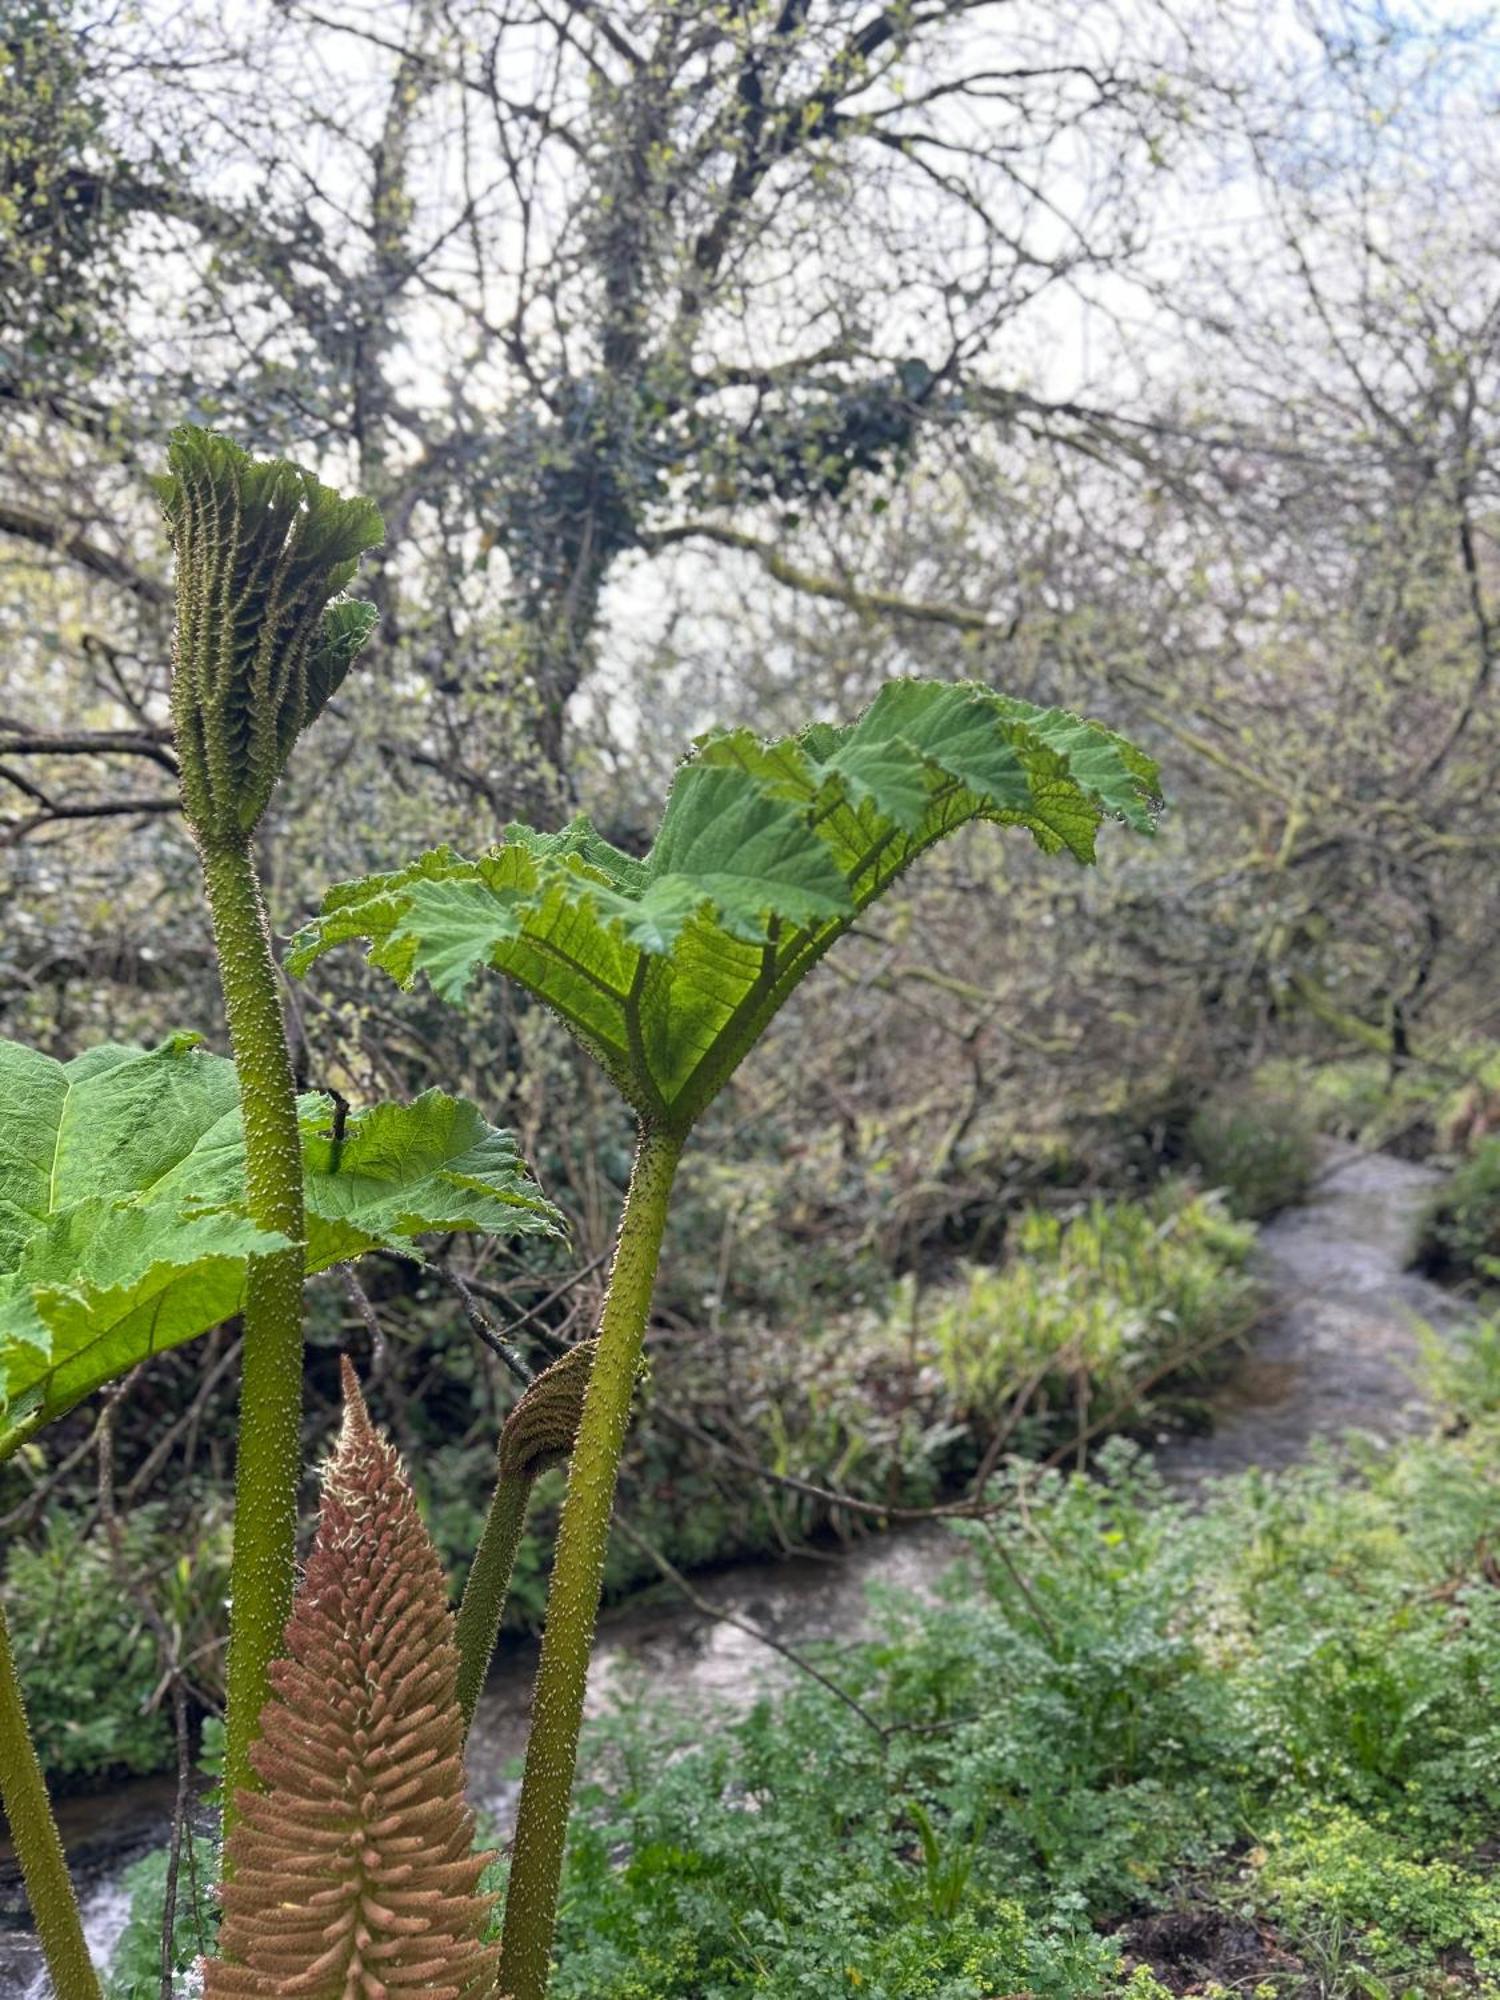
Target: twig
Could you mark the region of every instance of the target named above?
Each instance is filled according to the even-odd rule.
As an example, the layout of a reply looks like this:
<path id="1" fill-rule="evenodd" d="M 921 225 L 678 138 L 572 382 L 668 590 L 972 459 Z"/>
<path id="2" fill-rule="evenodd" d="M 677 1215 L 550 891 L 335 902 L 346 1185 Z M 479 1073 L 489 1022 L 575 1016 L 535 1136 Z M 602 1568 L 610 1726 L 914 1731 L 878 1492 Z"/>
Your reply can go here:
<path id="1" fill-rule="evenodd" d="M 516 1333 L 530 1325 L 534 1337 L 556 1355 L 561 1356 L 572 1345 L 539 1323 L 540 1314 L 603 1266 L 613 1254 L 613 1246 L 605 1249 L 551 1288 L 546 1294 L 511 1323 L 511 1333 Z M 509 1305 L 509 1300 L 503 1289 L 473 1275 L 461 1280 L 453 1273 L 436 1265 L 432 1267 L 449 1283 L 460 1283 L 495 1304 Z"/>
<path id="2" fill-rule="evenodd" d="M 337 1268 L 342 1282 L 369 1334 L 371 1345 L 371 1375 L 378 1378 L 386 1372 L 388 1357 L 387 1345 L 374 1306 L 359 1279 L 351 1262 L 341 1262 Z"/>
<path id="3" fill-rule="evenodd" d="M 444 1272 L 446 1279 L 458 1293 L 463 1303 L 466 1317 L 471 1328 L 480 1339 L 524 1386 L 529 1386 L 534 1379 L 534 1373 L 524 1360 L 501 1338 L 480 1309 L 468 1283 L 455 1272 Z"/>

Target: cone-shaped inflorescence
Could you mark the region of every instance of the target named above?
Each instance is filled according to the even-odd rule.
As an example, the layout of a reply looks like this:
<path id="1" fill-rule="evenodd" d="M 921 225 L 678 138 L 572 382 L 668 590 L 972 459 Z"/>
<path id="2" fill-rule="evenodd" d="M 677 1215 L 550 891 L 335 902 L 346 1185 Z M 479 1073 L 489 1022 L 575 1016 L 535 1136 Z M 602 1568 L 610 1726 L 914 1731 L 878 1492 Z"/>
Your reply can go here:
<path id="1" fill-rule="evenodd" d="M 173 688 L 174 727 L 185 809 L 199 840 L 211 845 L 241 841 L 257 823 L 297 738 L 339 687 L 376 617 L 374 606 L 338 596 L 356 572 L 360 553 L 380 543 L 384 529 L 378 509 L 366 498 L 344 498 L 292 463 L 254 460 L 223 435 L 185 426 L 171 440 L 168 474 L 157 483 L 177 557 L 177 618 Z"/>
<path id="2" fill-rule="evenodd" d="M 476 1891 L 487 1856 L 473 1853 L 473 1817 L 463 1802 L 455 1651 L 441 1566 L 393 1447 L 373 1428 L 348 1361 L 344 1362 L 345 1422 L 325 1480 L 317 1535 L 286 1633 L 287 1656 L 271 1666 L 273 1691 L 251 1759 L 266 1791 L 240 1795 L 218 1958 L 206 1966 L 206 2000 L 405 2000 L 484 2000 L 496 1987 L 497 1953 L 480 1942 L 494 1900 Z"/>

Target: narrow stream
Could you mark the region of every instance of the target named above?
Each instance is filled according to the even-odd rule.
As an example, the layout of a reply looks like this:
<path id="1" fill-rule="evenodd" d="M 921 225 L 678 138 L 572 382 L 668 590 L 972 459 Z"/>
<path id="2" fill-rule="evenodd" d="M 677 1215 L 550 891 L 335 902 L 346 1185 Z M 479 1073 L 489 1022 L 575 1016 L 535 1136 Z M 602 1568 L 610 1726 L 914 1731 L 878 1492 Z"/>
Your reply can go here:
<path id="1" fill-rule="evenodd" d="M 1417 1213 L 1436 1175 L 1407 1161 L 1335 1148 L 1310 1203 L 1273 1220 L 1262 1232 L 1256 1261 L 1278 1307 L 1218 1400 L 1213 1433 L 1168 1444 L 1159 1461 L 1172 1482 L 1190 1487 L 1221 1473 L 1294 1463 L 1319 1436 L 1355 1429 L 1391 1438 L 1420 1424 L 1424 1413 L 1414 1380 L 1418 1319 L 1449 1328 L 1461 1314 L 1451 1296 L 1403 1269 Z M 866 1634 L 871 1583 L 918 1591 L 931 1582 L 953 1548 L 943 1529 L 924 1527 L 863 1542 L 846 1554 L 739 1565 L 697 1585 L 703 1598 L 788 1642 L 855 1642 Z M 599 1713 L 634 1667 L 649 1673 L 653 1704 L 747 1706 L 792 1669 L 751 1635 L 679 1602 L 663 1600 L 606 1613 L 591 1678 L 590 1711 Z M 120 1877 L 130 1861 L 168 1837 L 172 1789 L 168 1780 L 148 1780 L 60 1804 L 63 1836 L 84 1888 L 86 1929 L 97 1963 L 107 1963 L 129 1911 Z M 504 1835 L 513 1818 L 536 1650 L 531 1642 L 507 1641 L 480 1703 L 470 1739 L 471 1797 Z M 8 1846 L 0 1847 L 0 2000 L 47 2000 L 50 1992 L 26 1918 L 24 1897 Z"/>

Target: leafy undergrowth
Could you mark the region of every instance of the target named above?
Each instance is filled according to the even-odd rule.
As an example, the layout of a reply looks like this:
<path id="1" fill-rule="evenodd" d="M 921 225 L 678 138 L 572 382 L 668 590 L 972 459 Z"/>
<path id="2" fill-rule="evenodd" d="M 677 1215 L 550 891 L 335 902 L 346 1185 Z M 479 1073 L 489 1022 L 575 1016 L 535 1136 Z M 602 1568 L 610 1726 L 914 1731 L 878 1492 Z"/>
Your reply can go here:
<path id="1" fill-rule="evenodd" d="M 691 1419 L 693 1433 L 655 1416 L 651 1389 L 626 1449 L 624 1495 L 631 1522 L 674 1562 L 687 1568 L 780 1549 L 788 1538 L 850 1528 L 849 1514 L 808 1493 L 768 1487 L 703 1438 L 704 1432 L 744 1458 L 875 1504 L 925 1506 L 970 1481 L 991 1438 L 1004 1429 L 1009 1448 L 1045 1457 L 1088 1432 L 1143 1425 L 1142 1388 L 1191 1389 L 1254 1310 L 1255 1292 L 1244 1266 L 1253 1231 L 1182 1182 L 1138 1202 L 1094 1203 L 1069 1216 L 1037 1208 L 1013 1221 L 1003 1264 L 963 1264 L 945 1281 L 919 1288 L 911 1277 L 884 1285 L 873 1305 L 842 1308 L 808 1328 L 741 1313 L 726 1319 L 716 1340 L 672 1346 L 669 1415 Z M 79 1784 L 122 1770 L 170 1769 L 175 1757 L 157 1647 L 137 1605 L 148 1588 L 174 1628 L 192 1631 L 193 1686 L 209 1706 L 221 1693 L 215 1636 L 223 1617 L 223 1508 L 195 1488 L 185 1523 L 152 1506 L 131 1515 L 128 1603 L 100 1627 L 101 1578 L 118 1573 L 101 1530 L 83 1534 L 83 1512 L 56 1509 L 38 1540 L 13 1544 L 5 1580 L 27 1696 L 49 1773 Z M 406 1439 L 430 1526 L 456 1580 L 479 1535 L 492 1474 L 495 1419 L 488 1407 L 473 1416 L 470 1443 L 451 1441 L 488 1384 L 466 1329 L 440 1376 L 430 1425 L 421 1407 L 397 1411 L 418 1429 Z M 513 1578 L 512 1623 L 539 1621 L 563 1474 L 544 1474 Z M 617 1598 L 659 1574 L 638 1544 L 617 1536 L 611 1548 L 607 1588 Z M 204 1544 L 204 1519 L 217 1522 L 212 1550 Z"/>
<path id="2" fill-rule="evenodd" d="M 1462 1162 L 1434 1194 L 1422 1216 L 1417 1249 L 1418 1262 L 1433 1275 L 1451 1280 L 1474 1281 L 1490 1285 L 1500 1282 L 1500 1136 L 1484 1140 L 1469 1159 Z"/>
<path id="3" fill-rule="evenodd" d="M 1110 1446 L 1096 1480 L 1011 1469 L 1016 1504 L 996 1523 L 953 1530 L 958 1564 L 933 1601 L 882 1600 L 879 1641 L 830 1653 L 824 1663 L 865 1715 L 803 1681 L 707 1733 L 698 1717 L 652 1717 L 649 1683 L 629 1691 L 594 1735 L 591 1781 L 576 1806 L 555 1991 L 558 2000 L 729 2000 L 732 1995 L 871 2000 L 1097 2000 L 1229 1991 L 1285 2000 L 1500 1994 L 1500 1879 L 1492 1867 L 1500 1772 L 1500 1419 L 1476 1414 L 1463 1433 L 1223 1486 L 1198 1513 L 1171 1499 L 1129 1445 Z"/>
<path id="4" fill-rule="evenodd" d="M 1236 1214 L 1259 1219 L 1305 1199 L 1314 1178 L 1318 1159 L 1316 1127 L 1305 1100 L 1288 1091 L 1277 1091 L 1257 1082 L 1214 1093 L 1194 1113 L 1186 1134 L 1187 1151 L 1208 1184 L 1224 1189 Z"/>

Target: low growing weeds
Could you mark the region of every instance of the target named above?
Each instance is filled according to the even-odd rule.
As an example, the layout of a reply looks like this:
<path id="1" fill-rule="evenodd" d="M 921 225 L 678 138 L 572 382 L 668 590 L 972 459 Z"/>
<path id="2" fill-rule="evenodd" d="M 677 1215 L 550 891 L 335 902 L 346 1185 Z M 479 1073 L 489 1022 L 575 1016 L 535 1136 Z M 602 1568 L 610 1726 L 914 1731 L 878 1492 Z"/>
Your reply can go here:
<path id="1" fill-rule="evenodd" d="M 629 1688 L 594 1732 L 570 1834 L 555 1991 L 569 2000 L 724 2000 L 754 1994 L 773 2000 L 986 2000 L 1022 1992 L 1038 2000 L 1155 2000 L 1182 1987 L 1168 1965 L 1133 1967 L 1121 1943 L 1132 1920 L 1191 1896 L 1268 1941 L 1260 1997 L 1500 1995 L 1500 1886 L 1489 1852 L 1500 1803 L 1500 1589 L 1486 1551 L 1500 1512 L 1500 1420 L 1479 1415 L 1463 1433 L 1223 1485 L 1199 1512 L 1170 1497 L 1133 1446 L 1112 1444 L 1092 1479 L 1010 1466 L 1015 1505 L 994 1521 L 951 1530 L 956 1565 L 929 1600 L 883 1599 L 877 1640 L 823 1660 L 879 1727 L 800 1680 L 707 1732 L 699 1716 L 661 1717 Z"/>
<path id="2" fill-rule="evenodd" d="M 1500 1802 L 1500 1594 L 1484 1559 L 1500 1503 L 1493 1419 L 1459 1438 L 1411 1445 L 1383 1457 L 1237 1481 L 1196 1514 L 1170 1499 L 1131 1447 L 1111 1446 L 1100 1481 L 1017 1470 L 1017 1507 L 999 1522 L 956 1530 L 968 1548 L 935 1604 L 887 1603 L 884 1638 L 834 1667 L 885 1733 L 803 1686 L 766 1701 L 702 1748 L 673 1742 L 628 1705 L 599 1733 L 596 1781 L 576 1815 L 562 1922 L 570 1995 L 608 1991 L 653 2000 L 752 1993 L 1116 1994 L 1125 1984 L 1110 1934 L 1121 1919 L 1171 1899 L 1188 1874 L 1283 1940 L 1285 1964 L 1318 1921 L 1339 1917 L 1368 1992 L 1496 1991 L 1498 1885 L 1483 1854 Z M 973 1976 L 943 1956 L 978 1930 L 1010 1959 Z M 1311 1970 L 1301 1984 L 1277 1971 L 1267 1992 L 1314 1993 Z"/>

